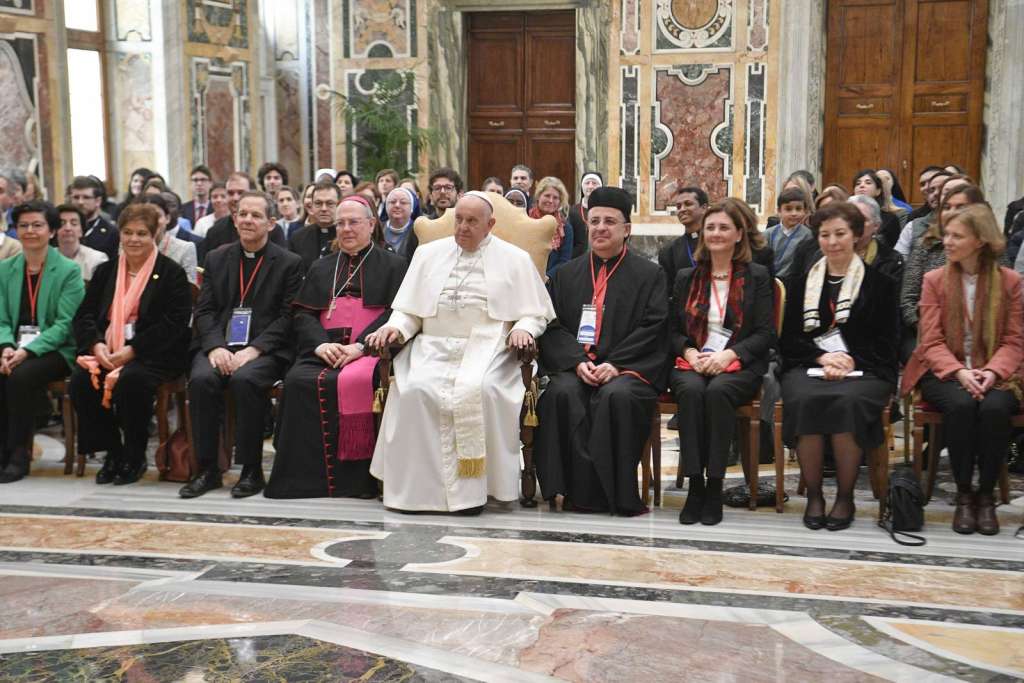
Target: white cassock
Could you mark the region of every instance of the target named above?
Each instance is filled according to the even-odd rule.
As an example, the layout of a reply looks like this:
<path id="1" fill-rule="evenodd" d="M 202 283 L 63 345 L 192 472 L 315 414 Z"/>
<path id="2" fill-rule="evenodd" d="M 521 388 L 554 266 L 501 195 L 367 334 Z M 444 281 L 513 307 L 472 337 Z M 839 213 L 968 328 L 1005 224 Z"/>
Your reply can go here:
<path id="1" fill-rule="evenodd" d="M 411 511 L 455 511 L 485 505 L 488 495 L 502 501 L 517 500 L 520 464 L 519 419 L 525 391 L 518 360 L 506 347 L 508 334 L 516 328 L 538 337 L 554 317 L 554 309 L 539 274 L 526 252 L 490 234 L 474 253 L 461 250 L 452 236 L 419 246 L 392 306 L 393 312 L 387 324 L 400 330 L 405 340 L 413 340 L 395 357 L 394 372 L 369 472 L 383 482 L 384 506 Z"/>

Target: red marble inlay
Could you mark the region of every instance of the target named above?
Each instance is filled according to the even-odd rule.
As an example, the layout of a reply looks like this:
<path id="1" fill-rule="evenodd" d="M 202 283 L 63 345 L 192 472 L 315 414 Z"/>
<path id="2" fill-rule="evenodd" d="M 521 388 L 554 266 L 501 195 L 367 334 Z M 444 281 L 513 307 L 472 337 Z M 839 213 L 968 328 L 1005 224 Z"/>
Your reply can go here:
<path id="1" fill-rule="evenodd" d="M 278 147 L 278 161 L 285 166 L 299 183 L 302 167 L 302 135 L 300 101 L 300 86 L 298 74 L 290 70 L 280 70 L 277 75 L 276 84 Z"/>
<path id="2" fill-rule="evenodd" d="M 210 77 L 205 96 L 205 132 L 206 162 L 216 178 L 224 178 L 234 170 L 235 162 L 235 132 L 236 126 L 234 108 L 234 99 L 230 87 L 230 82 L 224 79 Z"/>
<path id="3" fill-rule="evenodd" d="M 660 177 L 656 179 L 655 210 L 665 211 L 673 185 L 695 185 L 705 189 L 713 201 L 725 197 L 729 187 L 724 177 L 724 161 L 712 151 L 711 139 L 713 130 L 726 118 L 726 101 L 730 96 L 730 67 L 720 67 L 717 73 L 709 74 L 703 82 L 694 86 L 686 85 L 678 76 L 659 70 L 656 77 L 656 99 L 660 104 L 660 124 L 671 131 L 673 138 L 672 150 L 660 161 Z"/>

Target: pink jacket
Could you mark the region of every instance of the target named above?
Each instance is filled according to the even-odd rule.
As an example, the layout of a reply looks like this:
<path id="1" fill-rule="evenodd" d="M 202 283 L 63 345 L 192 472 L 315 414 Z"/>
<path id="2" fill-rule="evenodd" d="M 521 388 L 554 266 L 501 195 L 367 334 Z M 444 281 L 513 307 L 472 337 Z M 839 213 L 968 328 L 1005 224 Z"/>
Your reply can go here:
<path id="1" fill-rule="evenodd" d="M 922 376 L 929 370 L 941 380 L 948 380 L 959 370 L 965 367 L 964 363 L 957 359 L 947 343 L 947 334 L 944 327 L 945 290 L 944 286 L 945 268 L 938 268 L 925 274 L 919 308 L 920 314 L 918 345 L 905 368 L 901 384 L 901 395 L 907 395 L 912 391 Z M 1003 319 L 1000 323 L 1001 339 L 996 352 L 983 369 L 993 371 L 1001 381 L 1021 372 L 1024 360 L 1024 308 L 1021 291 L 1021 276 L 1011 269 L 1000 267 L 1000 271 L 1003 287 L 1005 305 Z"/>

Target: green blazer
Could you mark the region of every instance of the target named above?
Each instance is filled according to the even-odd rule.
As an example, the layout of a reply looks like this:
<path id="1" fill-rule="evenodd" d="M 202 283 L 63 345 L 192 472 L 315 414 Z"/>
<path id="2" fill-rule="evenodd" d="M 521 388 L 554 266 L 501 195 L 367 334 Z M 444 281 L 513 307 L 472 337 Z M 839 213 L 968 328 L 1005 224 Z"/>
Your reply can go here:
<path id="1" fill-rule="evenodd" d="M 24 348 L 38 357 L 52 351 L 59 351 L 71 368 L 75 364 L 76 348 L 72 333 L 72 321 L 86 292 L 78 264 L 65 257 L 54 247 L 49 246 L 37 301 L 36 315 L 41 334 Z M 0 348 L 16 345 L 22 293 L 25 282 L 25 259 L 23 253 L 0 261 Z"/>

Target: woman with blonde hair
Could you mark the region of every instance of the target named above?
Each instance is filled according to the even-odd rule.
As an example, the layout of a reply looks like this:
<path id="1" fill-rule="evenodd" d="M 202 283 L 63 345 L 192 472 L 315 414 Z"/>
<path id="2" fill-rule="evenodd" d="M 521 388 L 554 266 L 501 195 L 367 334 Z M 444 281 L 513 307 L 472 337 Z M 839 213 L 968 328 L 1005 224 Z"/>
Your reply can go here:
<path id="1" fill-rule="evenodd" d="M 546 271 L 549 278 L 557 268 L 572 259 L 573 243 L 573 227 L 567 220 L 567 213 L 569 206 L 569 198 L 567 190 L 563 182 L 558 178 L 549 176 L 543 178 L 537 183 L 534 196 L 534 206 L 527 214 L 532 218 L 539 219 L 546 215 L 554 216 L 557 221 L 557 228 L 551 242 L 551 250 Z"/>
<path id="2" fill-rule="evenodd" d="M 952 527 L 956 533 L 994 535 L 1000 530 L 995 512 L 994 487 L 1006 456 L 1011 433 L 1011 416 L 1018 412 L 1022 398 L 1021 365 L 1024 360 L 1024 308 L 1021 296 L 1021 275 L 998 264 L 1006 242 L 990 207 L 976 203 L 957 212 L 944 222 L 943 242 L 947 265 L 925 274 L 920 307 L 920 342 L 903 373 L 902 392 L 905 396 L 917 387 L 923 399 L 942 412 L 946 443 L 957 488 L 956 507 Z M 975 466 L 980 473 L 977 491 L 972 487 Z"/>

